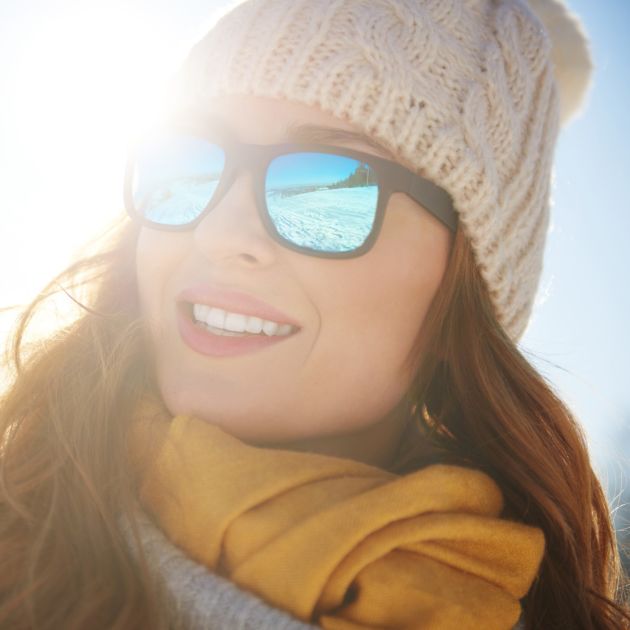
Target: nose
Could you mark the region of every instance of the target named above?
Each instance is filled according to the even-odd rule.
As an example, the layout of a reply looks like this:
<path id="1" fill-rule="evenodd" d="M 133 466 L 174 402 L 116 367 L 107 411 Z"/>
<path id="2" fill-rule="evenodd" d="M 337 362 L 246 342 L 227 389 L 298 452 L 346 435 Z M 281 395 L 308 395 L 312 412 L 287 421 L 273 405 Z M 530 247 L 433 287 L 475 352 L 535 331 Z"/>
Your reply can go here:
<path id="1" fill-rule="evenodd" d="M 261 220 L 256 204 L 251 176 L 245 172 L 236 178 L 229 189 L 220 200 L 194 229 L 194 242 L 197 249 L 207 260 L 215 265 L 235 265 L 252 268 L 268 266 L 273 263 L 276 257 L 276 244 L 269 236 Z"/>

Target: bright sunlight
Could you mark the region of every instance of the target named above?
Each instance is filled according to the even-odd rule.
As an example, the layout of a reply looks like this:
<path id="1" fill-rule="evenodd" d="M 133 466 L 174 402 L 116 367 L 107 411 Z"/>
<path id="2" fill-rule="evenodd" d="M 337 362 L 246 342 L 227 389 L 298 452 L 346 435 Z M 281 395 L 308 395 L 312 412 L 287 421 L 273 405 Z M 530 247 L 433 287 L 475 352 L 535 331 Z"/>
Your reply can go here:
<path id="1" fill-rule="evenodd" d="M 3 307 L 28 302 L 54 274 L 67 265 L 81 246 L 122 212 L 122 182 L 126 149 L 132 133 L 148 123 L 159 113 L 164 101 L 161 88 L 180 63 L 190 42 L 179 42 L 168 36 L 169 25 L 120 3 L 69 3 L 61 12 L 58 4 L 51 11 L 21 12 L 13 22 L 10 35 L 16 39 L 6 43 L 12 55 L 0 129 L 3 140 L 0 147 L 0 170 L 3 179 L 2 192 L 3 245 L 0 249 L 0 263 L 3 269 L 0 291 Z M 0 314 L 0 339 L 4 339 L 14 319 L 13 311 Z"/>
<path id="2" fill-rule="evenodd" d="M 3 172 L 7 174 L 8 194 L 2 201 L 10 216 L 3 216 L 4 228 L 15 233 L 15 238 L 6 239 L 1 255 L 4 269 L 14 269 L 3 281 L 2 294 L 4 304 L 27 299 L 57 270 L 62 268 L 88 236 L 96 233 L 122 210 L 121 185 L 127 141 L 131 131 L 148 122 L 160 110 L 159 84 L 180 60 L 172 47 L 166 46 L 158 25 L 150 23 L 146 15 L 136 15 L 126 6 L 113 2 L 96 6 L 87 2 L 83 9 L 68 11 L 64 16 L 47 19 L 44 11 L 22 26 L 22 40 L 12 67 L 9 121 L 1 159 Z"/>

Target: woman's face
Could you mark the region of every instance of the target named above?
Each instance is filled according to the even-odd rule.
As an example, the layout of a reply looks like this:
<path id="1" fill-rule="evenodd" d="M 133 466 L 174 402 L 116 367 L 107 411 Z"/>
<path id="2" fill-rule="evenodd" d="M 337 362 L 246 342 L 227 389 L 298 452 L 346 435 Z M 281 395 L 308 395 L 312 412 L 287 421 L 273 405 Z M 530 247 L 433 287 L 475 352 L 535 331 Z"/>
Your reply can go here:
<path id="1" fill-rule="evenodd" d="M 243 172 L 217 206 L 194 228 L 183 233 L 142 228 L 137 246 L 137 270 L 142 311 L 148 322 L 159 383 L 165 403 L 173 414 L 193 414 L 247 441 L 320 451 L 380 463 L 385 462 L 398 441 L 405 414 L 401 402 L 414 374 L 407 358 L 446 268 L 451 239 L 448 229 L 403 193 L 392 194 L 378 240 L 368 253 L 353 259 L 324 259 L 293 252 L 269 238 L 257 212 L 249 173 Z M 383 151 L 358 138 L 330 136 L 340 130 L 353 131 L 352 125 L 310 106 L 254 97 L 226 97 L 215 101 L 206 113 L 242 143 L 271 144 L 293 141 L 297 134 L 324 134 L 326 142 L 388 157 Z M 181 322 L 193 309 L 184 302 L 208 303 L 225 298 L 224 309 L 249 314 L 252 305 L 238 301 L 231 307 L 232 292 L 246 294 L 280 312 L 297 326 L 297 331 L 269 345 L 231 352 L 229 337 L 225 339 L 227 351 L 216 351 L 211 338 L 207 347 L 186 335 L 190 322 Z M 314 132 L 304 126 L 327 129 Z"/>

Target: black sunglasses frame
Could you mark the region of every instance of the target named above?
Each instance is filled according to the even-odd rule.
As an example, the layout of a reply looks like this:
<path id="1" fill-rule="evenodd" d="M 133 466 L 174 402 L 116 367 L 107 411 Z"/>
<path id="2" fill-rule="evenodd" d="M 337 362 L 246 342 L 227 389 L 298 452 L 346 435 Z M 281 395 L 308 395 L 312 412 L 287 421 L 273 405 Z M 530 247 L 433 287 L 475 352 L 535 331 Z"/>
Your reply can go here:
<path id="1" fill-rule="evenodd" d="M 188 231 L 200 223 L 221 200 L 231 187 L 239 174 L 247 169 L 252 175 L 254 195 L 258 213 L 264 226 L 271 238 L 283 246 L 303 254 L 325 258 L 354 258 L 368 252 L 377 240 L 390 196 L 395 192 L 402 192 L 407 194 L 452 231 L 456 231 L 458 220 L 452 198 L 448 192 L 396 162 L 377 156 L 344 147 L 310 143 L 287 143 L 268 145 L 245 144 L 234 140 L 219 140 L 198 129 L 187 126 L 169 126 L 167 131 L 206 140 L 211 144 L 221 147 L 225 155 L 225 164 L 216 189 L 204 209 L 195 220 L 182 225 L 167 225 L 149 220 L 136 209 L 133 200 L 133 181 L 136 151 L 130 152 L 125 173 L 124 196 L 126 209 L 131 218 L 150 228 L 169 231 Z M 361 246 L 350 251 L 330 252 L 316 250 L 298 245 L 280 235 L 270 217 L 266 202 L 265 183 L 267 170 L 273 159 L 283 155 L 308 152 L 338 155 L 358 160 L 368 165 L 374 172 L 378 189 L 378 197 L 373 226 L 368 236 Z"/>

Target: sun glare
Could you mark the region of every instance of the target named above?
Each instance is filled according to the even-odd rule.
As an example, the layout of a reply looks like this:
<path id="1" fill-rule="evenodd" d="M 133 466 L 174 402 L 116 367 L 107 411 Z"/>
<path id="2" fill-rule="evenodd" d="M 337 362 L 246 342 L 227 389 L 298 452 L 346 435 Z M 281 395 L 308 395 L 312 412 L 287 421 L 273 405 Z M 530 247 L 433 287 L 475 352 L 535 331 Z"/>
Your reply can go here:
<path id="1" fill-rule="evenodd" d="M 2 140 L 0 148 L 0 170 L 3 178 L 0 262 L 4 271 L 0 283 L 0 307 L 27 302 L 58 271 L 66 265 L 83 243 L 96 234 L 122 212 L 122 180 L 127 143 L 131 133 L 160 115 L 163 87 L 185 54 L 184 43 L 168 37 L 169 24 L 157 22 L 155 16 L 137 13 L 121 2 L 103 3 L 72 3 L 67 10 L 50 17 L 25 11 L 15 21 L 11 63 L 4 62 L 8 70 L 8 93 L 0 106 Z M 7 332 L 11 315 L 0 315 L 0 339 Z"/>
<path id="2" fill-rule="evenodd" d="M 24 239 L 28 239 L 28 256 L 21 257 L 22 251 L 13 251 L 21 260 L 19 277 L 13 277 L 13 288 L 3 287 L 2 301 L 6 302 L 6 290 L 15 295 L 32 292 L 34 276 L 40 277 L 40 262 L 47 260 L 45 275 L 50 275 L 50 266 L 63 265 L 81 243 L 121 211 L 121 182 L 127 140 L 131 131 L 160 113 L 159 85 L 175 67 L 176 54 L 165 45 L 165 39 L 156 25 L 115 2 L 96 8 L 89 7 L 51 20 L 42 19 L 28 26 L 25 40 L 17 52 L 13 72 L 9 138 L 4 153 L 11 174 L 8 224 L 4 227 L 15 232 L 16 238 L 8 242 L 23 249 Z"/>

